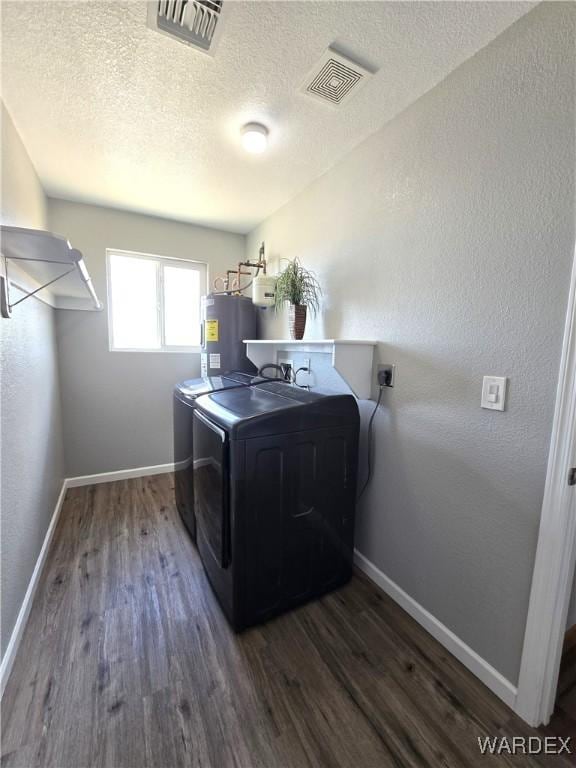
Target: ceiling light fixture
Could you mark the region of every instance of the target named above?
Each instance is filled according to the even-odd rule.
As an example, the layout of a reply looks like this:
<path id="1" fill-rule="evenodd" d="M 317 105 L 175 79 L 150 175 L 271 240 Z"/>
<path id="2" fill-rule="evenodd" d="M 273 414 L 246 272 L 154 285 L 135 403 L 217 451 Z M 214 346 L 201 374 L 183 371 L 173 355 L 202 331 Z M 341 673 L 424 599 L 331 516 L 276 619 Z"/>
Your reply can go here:
<path id="1" fill-rule="evenodd" d="M 264 125 L 257 123 L 247 123 L 242 129 L 242 145 L 247 152 L 254 154 L 258 154 L 264 152 L 268 145 L 268 130 Z"/>

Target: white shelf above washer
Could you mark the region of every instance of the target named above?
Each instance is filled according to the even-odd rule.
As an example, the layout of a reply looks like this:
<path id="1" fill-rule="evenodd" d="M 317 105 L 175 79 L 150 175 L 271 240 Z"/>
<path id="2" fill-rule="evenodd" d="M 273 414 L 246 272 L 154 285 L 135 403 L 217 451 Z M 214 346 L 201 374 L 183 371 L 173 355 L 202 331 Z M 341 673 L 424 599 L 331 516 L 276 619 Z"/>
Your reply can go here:
<path id="1" fill-rule="evenodd" d="M 355 396 L 361 399 L 370 399 L 374 350 L 377 345 L 377 341 L 336 339 L 305 340 L 269 340 L 264 340 L 243 340 L 247 347 L 247 357 L 259 368 L 266 363 L 272 362 L 276 364 L 278 352 L 295 352 L 326 353 L 331 354 L 333 367 Z"/>
<path id="2" fill-rule="evenodd" d="M 1 225 L 0 230 L 0 250 L 4 259 L 4 273 L 1 278 L 2 282 L 2 315 L 9 318 L 11 309 L 31 295 L 35 295 L 45 302 L 58 309 L 91 310 L 99 310 L 103 308 L 94 290 L 90 276 L 86 268 L 81 252 L 73 248 L 66 238 L 45 231 Z M 9 295 L 11 289 L 23 292 L 24 296 Z"/>

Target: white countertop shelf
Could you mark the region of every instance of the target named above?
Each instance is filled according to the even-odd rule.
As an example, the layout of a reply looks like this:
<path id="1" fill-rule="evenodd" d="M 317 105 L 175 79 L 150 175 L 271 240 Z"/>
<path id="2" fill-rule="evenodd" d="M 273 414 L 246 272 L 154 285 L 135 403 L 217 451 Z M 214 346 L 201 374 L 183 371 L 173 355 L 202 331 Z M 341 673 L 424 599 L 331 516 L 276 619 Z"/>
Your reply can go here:
<path id="1" fill-rule="evenodd" d="M 23 297 L 17 293 L 30 294 L 34 293 L 39 299 L 58 309 L 91 310 L 100 310 L 102 306 L 94 290 L 91 279 L 80 251 L 72 247 L 66 238 L 46 231 L 7 226 L 0 226 L 0 250 L 5 260 L 9 283 L 8 290 L 12 288 L 17 289 L 9 297 L 13 308 Z"/>
<path id="2" fill-rule="evenodd" d="M 305 339 L 301 340 L 283 339 L 263 339 L 257 340 L 249 339 L 243 341 L 247 346 L 247 354 L 250 360 L 259 368 L 267 362 L 277 362 L 278 352 L 294 351 L 298 352 L 325 353 L 331 354 L 333 367 L 354 395 L 360 399 L 369 399 L 371 394 L 371 382 L 374 352 L 377 342 L 368 340 L 326 339 Z"/>
<path id="3" fill-rule="evenodd" d="M 271 345 L 284 345 L 286 344 L 293 345 L 376 345 L 377 341 L 337 339 L 304 339 L 300 340 L 292 339 L 256 339 L 254 340 L 244 340 L 244 343 Z"/>

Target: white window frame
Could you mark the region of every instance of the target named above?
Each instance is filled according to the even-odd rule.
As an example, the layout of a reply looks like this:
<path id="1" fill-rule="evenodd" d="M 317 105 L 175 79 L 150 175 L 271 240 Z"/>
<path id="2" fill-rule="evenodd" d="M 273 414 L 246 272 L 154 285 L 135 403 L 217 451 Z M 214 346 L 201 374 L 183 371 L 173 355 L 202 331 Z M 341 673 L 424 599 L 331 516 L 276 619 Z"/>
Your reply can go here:
<path id="1" fill-rule="evenodd" d="M 164 290 L 163 265 L 175 265 L 198 272 L 200 281 L 200 297 L 206 293 L 208 281 L 208 267 L 207 263 L 195 260 L 130 251 L 114 248 L 106 248 L 107 307 L 108 329 L 108 347 L 110 352 L 134 352 L 163 354 L 168 353 L 197 353 L 201 352 L 201 346 L 174 346 L 165 344 L 164 299 Z M 156 348 L 143 348 L 115 347 L 113 342 L 112 289 L 111 266 L 111 258 L 115 255 L 156 262 L 158 271 L 157 288 L 157 308 L 161 347 Z M 200 326 L 201 319 L 199 314 L 198 321 Z"/>

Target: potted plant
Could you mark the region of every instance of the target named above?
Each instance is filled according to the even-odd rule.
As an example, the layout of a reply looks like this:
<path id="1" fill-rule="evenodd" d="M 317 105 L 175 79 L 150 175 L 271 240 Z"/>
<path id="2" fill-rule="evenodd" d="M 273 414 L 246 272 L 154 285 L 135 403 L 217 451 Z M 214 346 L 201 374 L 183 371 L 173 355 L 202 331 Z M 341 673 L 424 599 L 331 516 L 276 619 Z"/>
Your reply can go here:
<path id="1" fill-rule="evenodd" d="M 302 266 L 297 258 L 293 258 L 279 275 L 276 282 L 275 305 L 276 311 L 287 302 L 289 303 L 289 324 L 291 339 L 301 340 L 304 335 L 308 308 L 315 316 L 319 309 L 319 300 L 322 290 L 314 274 Z"/>

